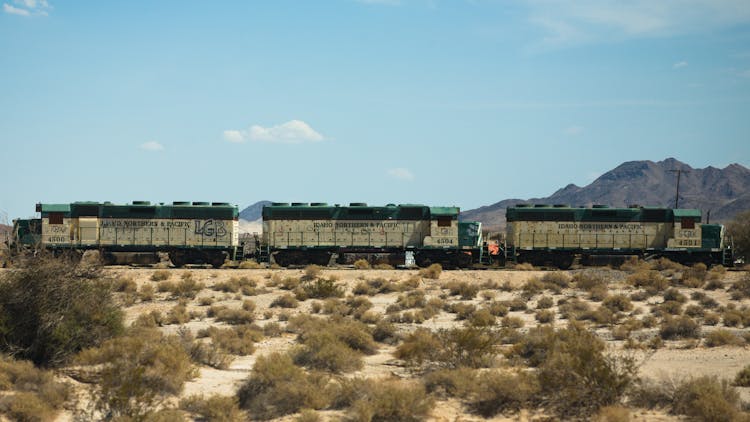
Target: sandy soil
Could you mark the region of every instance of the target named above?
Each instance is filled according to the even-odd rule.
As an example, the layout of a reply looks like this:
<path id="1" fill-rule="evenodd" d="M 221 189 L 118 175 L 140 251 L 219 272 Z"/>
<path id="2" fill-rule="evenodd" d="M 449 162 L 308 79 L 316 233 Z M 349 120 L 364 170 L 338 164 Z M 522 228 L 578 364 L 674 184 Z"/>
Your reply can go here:
<path id="1" fill-rule="evenodd" d="M 270 308 L 271 301 L 288 291 L 271 286 L 274 277 L 301 277 L 303 270 L 265 269 L 169 269 L 170 280 L 179 282 L 182 275 L 189 272 L 192 278 L 204 284 L 205 288 L 188 305 L 188 310 L 200 315 L 183 326 L 195 333 L 210 326 L 226 326 L 205 315 L 207 306 L 200 306 L 199 299 L 213 296 L 214 304 L 240 308 L 244 299 L 255 301 L 257 324 L 261 326 L 269 322 L 277 322 L 283 327 L 289 315 L 311 312 L 312 300 L 301 302 L 299 307 L 292 309 Z M 661 379 L 666 378 L 677 379 L 700 375 L 713 375 L 731 380 L 739 370 L 750 363 L 750 346 L 725 346 L 708 349 L 705 345 L 676 340 L 665 341 L 663 346 L 654 352 L 634 351 L 641 359 L 640 375 L 646 378 Z M 520 288 L 529 279 L 542 277 L 546 271 L 493 270 L 489 271 L 444 271 L 438 280 L 422 279 L 419 288 L 425 291 L 427 298 L 445 296 L 445 283 L 455 281 L 502 287 L 482 290 L 473 300 L 463 301 L 457 296 L 449 296 L 447 301 L 481 304 L 491 300 L 508 300 L 520 297 Z M 296 335 L 286 333 L 278 337 L 268 337 L 257 343 L 255 353 L 249 356 L 237 356 L 226 371 L 202 366 L 198 377 L 186 384 L 182 396 L 198 394 L 213 394 L 232 395 L 249 375 L 257 356 L 288 349 L 296 345 Z M 366 357 L 364 369 L 349 375 L 378 378 L 407 378 L 413 376 L 393 355 L 395 346 L 381 345 L 377 353 Z M 323 269 L 321 277 L 336 277 L 349 294 L 358 282 L 380 277 L 387 280 L 402 281 L 417 275 L 416 270 L 377 270 Z M 431 418 L 437 421 L 476 421 L 485 419 L 468 413 L 456 399 L 438 400 Z M 157 293 L 154 301 L 146 302 L 137 301 L 125 308 L 128 325 L 143 313 L 158 310 L 165 314 L 177 303 L 166 293 Z M 256 281 L 260 294 L 250 297 L 239 294 L 218 292 L 211 289 L 216 283 L 226 281 L 232 277 L 246 277 Z M 150 284 L 156 288 L 158 283 L 149 279 L 156 270 L 152 268 L 109 267 L 105 270 L 113 277 L 131 279 L 140 287 Z M 435 329 L 461 326 L 464 321 L 456 321 L 455 314 L 444 311 L 422 324 L 396 324 L 401 332 L 408 332 L 420 326 Z M 623 282 L 628 274 L 621 271 L 601 269 L 596 271 L 607 276 L 609 292 L 630 294 L 637 290 Z M 733 301 L 726 290 L 711 290 L 679 288 L 689 298 L 692 291 L 700 290 L 723 306 L 733 302 L 737 307 L 750 305 L 750 300 Z M 374 311 L 383 314 L 388 306 L 395 303 L 400 293 L 368 295 Z M 540 294 L 528 300 L 529 311 L 516 311 L 508 314 L 521 318 L 525 324 L 524 330 L 537 325 L 533 310 Z M 633 420 L 679 420 L 663 412 L 634 409 L 631 415 Z M 596 327 L 596 333 L 604 339 L 613 353 L 624 353 L 622 341 L 614 340 L 610 327 Z M 649 315 L 651 308 L 663 300 L 659 295 L 635 303 L 637 317 Z M 558 294 L 543 293 L 556 299 L 577 297 L 586 300 L 586 292 L 567 287 Z M 524 411 L 508 418 L 500 416 L 490 420 L 536 420 L 544 416 Z M 645 329 L 633 333 L 633 337 L 646 339 L 659 335 L 656 329 Z M 722 279 L 727 286 L 743 276 L 743 272 L 727 272 Z M 343 413 L 323 411 L 319 413 L 326 418 L 336 419 Z M 180 329 L 180 325 L 167 325 L 161 328 L 164 332 L 173 333 Z M 750 401 L 750 388 L 739 388 L 744 401 Z M 567 324 L 557 314 L 555 323 L 558 327 Z M 58 420 L 71 420 L 71 415 L 63 413 Z M 705 333 L 722 326 L 702 327 Z M 745 335 L 750 329 L 732 329 Z M 293 415 L 278 420 L 294 420 Z M 690 299 L 686 305 L 697 302 Z"/>

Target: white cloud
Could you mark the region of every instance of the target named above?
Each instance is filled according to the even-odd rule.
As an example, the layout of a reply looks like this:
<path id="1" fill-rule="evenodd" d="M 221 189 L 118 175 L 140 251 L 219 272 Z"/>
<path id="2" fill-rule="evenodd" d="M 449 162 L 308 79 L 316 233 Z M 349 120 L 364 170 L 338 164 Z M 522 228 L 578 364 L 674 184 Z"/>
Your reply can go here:
<path id="1" fill-rule="evenodd" d="M 242 132 L 243 131 L 233 130 L 225 130 L 223 133 L 224 138 L 229 142 L 240 143 L 245 141 L 245 138 Z"/>
<path id="2" fill-rule="evenodd" d="M 684 61 L 680 61 L 673 64 L 673 68 L 675 69 L 679 69 L 688 66 L 688 62 Z"/>
<path id="3" fill-rule="evenodd" d="M 30 12 L 28 10 L 20 8 L 17 8 L 13 6 L 6 3 L 4 3 L 3 6 L 3 11 L 8 14 L 10 14 L 22 16 L 30 16 Z"/>
<path id="4" fill-rule="evenodd" d="M 546 47 L 586 43 L 614 41 L 630 38 L 645 38 L 671 36 L 692 33 L 710 32 L 719 29 L 750 23 L 750 2 L 746 0 L 581 0 L 571 1 L 546 0 L 524 0 L 529 8 L 528 20 L 544 29 L 545 33 L 541 44 Z"/>
<path id="5" fill-rule="evenodd" d="M 307 142 L 317 142 L 322 141 L 326 138 L 316 131 L 306 123 L 300 120 L 292 120 L 277 126 L 265 127 L 258 125 L 253 125 L 247 130 L 225 130 L 223 133 L 224 138 L 229 142 L 240 143 L 248 140 L 262 142 L 297 144 Z"/>
<path id="6" fill-rule="evenodd" d="M 414 176 L 411 171 L 405 168 L 391 168 L 386 171 L 386 173 L 389 177 L 397 179 L 409 181 L 414 180 Z"/>
<path id="7" fill-rule="evenodd" d="M 155 141 L 150 141 L 140 145 L 140 148 L 145 150 L 152 151 L 160 151 L 165 149 L 163 145 Z"/>
<path id="8" fill-rule="evenodd" d="M 583 133 L 584 129 L 582 126 L 574 125 L 573 125 L 564 129 L 564 133 L 571 136 L 575 136 L 579 135 Z"/>

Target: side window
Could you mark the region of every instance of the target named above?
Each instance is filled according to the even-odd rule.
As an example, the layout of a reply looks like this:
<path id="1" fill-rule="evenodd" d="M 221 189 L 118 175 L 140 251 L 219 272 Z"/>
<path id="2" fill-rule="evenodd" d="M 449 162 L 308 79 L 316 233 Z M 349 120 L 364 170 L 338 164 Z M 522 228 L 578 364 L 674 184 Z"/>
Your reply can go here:
<path id="1" fill-rule="evenodd" d="M 49 224 L 63 224 L 63 213 L 57 212 L 53 212 L 49 214 Z"/>
<path id="2" fill-rule="evenodd" d="M 681 228 L 684 229 L 694 229 L 695 227 L 695 220 L 692 218 L 682 218 L 681 221 Z"/>
<path id="3" fill-rule="evenodd" d="M 437 220 L 437 226 L 440 227 L 450 227 L 451 225 L 451 218 L 449 217 L 438 217 Z"/>

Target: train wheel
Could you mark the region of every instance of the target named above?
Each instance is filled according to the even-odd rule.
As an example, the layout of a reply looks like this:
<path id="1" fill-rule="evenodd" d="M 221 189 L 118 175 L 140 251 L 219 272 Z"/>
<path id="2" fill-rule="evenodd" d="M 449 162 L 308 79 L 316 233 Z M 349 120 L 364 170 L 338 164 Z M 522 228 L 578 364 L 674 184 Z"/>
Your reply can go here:
<path id="1" fill-rule="evenodd" d="M 171 251 L 170 250 L 169 255 L 170 260 L 175 267 L 180 268 L 184 266 L 187 262 L 187 258 L 185 254 L 183 252 L 179 251 Z"/>
<path id="2" fill-rule="evenodd" d="M 226 261 L 226 257 L 224 252 L 211 252 L 207 254 L 207 260 L 213 268 L 219 268 L 224 265 L 225 261 Z"/>

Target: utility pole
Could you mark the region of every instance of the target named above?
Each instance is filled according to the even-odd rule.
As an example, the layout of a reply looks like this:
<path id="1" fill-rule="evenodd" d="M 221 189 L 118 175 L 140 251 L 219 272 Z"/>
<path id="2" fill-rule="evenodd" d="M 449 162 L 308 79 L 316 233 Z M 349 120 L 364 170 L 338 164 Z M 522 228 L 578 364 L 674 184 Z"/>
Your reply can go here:
<path id="1" fill-rule="evenodd" d="M 678 208 L 679 200 L 679 191 L 681 175 L 683 173 L 689 173 L 689 171 L 680 169 L 673 169 L 675 170 L 670 170 L 668 171 L 677 173 L 677 182 L 676 189 L 675 204 L 674 208 L 676 209 Z"/>

